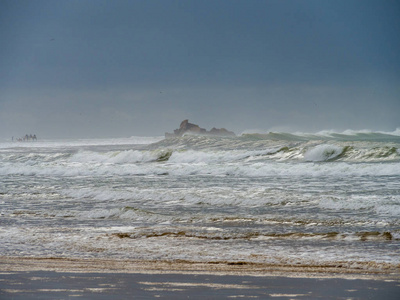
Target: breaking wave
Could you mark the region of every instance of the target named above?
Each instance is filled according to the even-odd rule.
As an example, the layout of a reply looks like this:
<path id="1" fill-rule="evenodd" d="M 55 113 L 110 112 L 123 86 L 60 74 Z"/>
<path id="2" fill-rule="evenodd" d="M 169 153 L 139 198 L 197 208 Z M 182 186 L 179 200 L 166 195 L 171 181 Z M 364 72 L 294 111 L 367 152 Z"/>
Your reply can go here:
<path id="1" fill-rule="evenodd" d="M 322 131 L 315 133 L 304 133 L 300 132 L 296 133 L 275 132 L 261 133 L 247 133 L 245 132 L 240 136 L 247 139 L 262 140 L 262 139 L 273 140 L 300 141 L 318 140 L 333 141 L 355 141 L 396 142 L 400 142 L 400 128 L 398 128 L 394 131 L 390 132 L 363 130 L 355 131 L 357 130 L 347 130 L 340 132 L 329 130 Z"/>
<path id="2" fill-rule="evenodd" d="M 324 145 L 319 145 L 307 151 L 304 155 L 305 160 L 308 161 L 331 161 L 340 157 L 344 155 L 345 151 L 348 147 L 341 147 L 333 145 L 329 145 L 323 144 Z"/>
<path id="3" fill-rule="evenodd" d="M 297 144 L 264 145 L 264 149 L 244 149 L 230 150 L 214 148 L 200 149 L 190 149 L 169 147 L 144 150 L 100 151 L 79 151 L 75 153 L 52 153 L 28 154 L 0 153 L 0 175 L 36 175 L 85 176 L 108 175 L 171 175 L 175 176 L 192 175 L 237 176 L 261 177 L 266 176 L 311 176 L 334 175 L 342 176 L 365 175 L 399 175 L 400 152 L 396 146 L 358 144 L 305 142 Z"/>
<path id="4" fill-rule="evenodd" d="M 207 261 L 255 261 L 299 264 L 328 263 L 335 261 L 367 266 L 379 263 L 398 266 L 399 233 L 400 132 L 348 132 L 245 134 L 235 137 L 189 136 L 165 139 L 122 140 L 68 141 L 28 143 L 0 143 L 0 214 L 3 227 L 0 232 L 1 250 L 6 255 L 24 256 L 29 255 L 94 257 L 99 256 L 126 259 L 183 259 Z"/>
<path id="5" fill-rule="evenodd" d="M 156 141 L 153 143 L 139 146 L 135 144 L 114 147 L 116 141 L 110 139 L 108 147 L 105 140 L 89 142 L 87 147 L 70 147 L 75 142 L 65 141 L 65 148 L 42 144 L 40 151 L 34 148 L 29 152 L 16 146 L 12 148 L 0 148 L 0 175 L 84 176 L 121 175 L 163 175 L 178 176 L 197 175 L 258 177 L 275 176 L 343 176 L 374 175 L 391 176 L 400 174 L 400 142 L 400 129 L 392 133 L 372 132 L 348 132 L 342 133 L 324 132 L 312 135 L 306 134 L 270 133 L 265 135 L 255 134 L 247 134 L 237 137 L 188 136 L 177 138 L 162 139 L 142 138 L 145 142 Z M 383 137 L 390 138 L 390 142 L 382 141 Z"/>

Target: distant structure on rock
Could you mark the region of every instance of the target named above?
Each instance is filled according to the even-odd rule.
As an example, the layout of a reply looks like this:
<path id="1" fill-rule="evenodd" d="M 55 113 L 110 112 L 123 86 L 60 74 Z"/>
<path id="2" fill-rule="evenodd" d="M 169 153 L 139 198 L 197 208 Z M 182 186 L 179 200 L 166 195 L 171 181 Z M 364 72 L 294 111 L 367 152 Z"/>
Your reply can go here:
<path id="1" fill-rule="evenodd" d="M 189 123 L 188 119 L 187 119 L 183 121 L 182 121 L 179 128 L 175 130 L 174 129 L 174 133 L 165 133 L 165 137 L 168 138 L 176 137 L 180 137 L 186 134 L 199 135 L 225 136 L 235 136 L 235 133 L 224 128 L 217 129 L 215 127 L 208 131 L 206 129 L 202 128 L 195 124 Z"/>
<path id="2" fill-rule="evenodd" d="M 28 141 L 37 141 L 37 139 L 36 134 L 32 135 L 33 134 L 26 134 L 25 136 L 20 138 L 16 138 L 16 141 L 20 142 L 25 141 L 23 142 Z M 12 140 L 14 143 L 14 137 L 13 135 Z"/>

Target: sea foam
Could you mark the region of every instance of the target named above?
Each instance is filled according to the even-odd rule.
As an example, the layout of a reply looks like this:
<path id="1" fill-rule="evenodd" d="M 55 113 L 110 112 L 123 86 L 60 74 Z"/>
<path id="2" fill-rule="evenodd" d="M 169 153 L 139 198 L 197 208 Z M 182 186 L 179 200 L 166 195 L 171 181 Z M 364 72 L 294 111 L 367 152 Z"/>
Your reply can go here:
<path id="1" fill-rule="evenodd" d="M 144 259 L 184 259 L 192 261 L 221 262 L 256 262 L 298 265 L 372 266 L 371 272 L 378 261 L 398 269 L 400 181 L 399 138 L 393 135 L 371 132 L 311 134 L 280 134 L 252 135 L 228 138 L 196 136 L 160 140 L 148 145 L 137 145 L 137 141 L 120 141 L 110 140 L 21 143 L 0 147 L 0 212 L 1 218 L 0 251 L 3 255 L 59 257 L 101 257 L 127 260 Z"/>
<path id="2" fill-rule="evenodd" d="M 343 152 L 344 150 L 343 148 L 335 145 L 326 144 L 322 144 L 315 147 L 309 150 L 305 153 L 304 157 L 306 161 L 327 161 L 332 160 L 339 157 Z"/>

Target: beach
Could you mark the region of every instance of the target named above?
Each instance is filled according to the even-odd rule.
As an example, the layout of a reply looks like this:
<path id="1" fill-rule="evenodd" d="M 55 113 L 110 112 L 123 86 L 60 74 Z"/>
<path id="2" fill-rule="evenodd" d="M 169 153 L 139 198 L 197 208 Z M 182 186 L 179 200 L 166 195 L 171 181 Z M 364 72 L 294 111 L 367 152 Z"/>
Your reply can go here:
<path id="1" fill-rule="evenodd" d="M 161 137 L 136 137 L 115 139 L 49 140 L 21 143 L 0 142 L 0 242 L 1 299 L 60 299 L 72 297 L 91 298 L 126 298 L 126 292 L 141 298 L 163 297 L 172 298 L 208 298 L 249 297 L 290 299 L 328 297 L 350 299 L 389 299 L 398 293 L 400 261 L 400 193 L 400 136 L 397 131 L 392 133 L 370 132 L 299 134 L 284 133 L 254 134 L 228 137 L 188 136 L 165 139 Z"/>
<path id="2" fill-rule="evenodd" d="M 210 299 L 254 298 L 263 299 L 400 299 L 400 1 L 356 0 L 335 0 L 188 1 L 1 0 L 0 5 L 0 111 L 0 299 Z"/>
<path id="3" fill-rule="evenodd" d="M 180 261 L 130 261 L 95 259 L 88 260 L 55 258 L 28 258 L 0 257 L 0 299 L 68 299 L 72 298 L 83 299 L 150 299 L 155 298 L 178 299 L 213 299 L 236 298 L 282 299 L 397 299 L 400 292 L 400 270 L 391 270 L 370 272 L 354 269 L 344 269 L 332 266 L 315 267 L 297 266 L 283 266 L 259 264 L 209 263 L 199 263 Z"/>

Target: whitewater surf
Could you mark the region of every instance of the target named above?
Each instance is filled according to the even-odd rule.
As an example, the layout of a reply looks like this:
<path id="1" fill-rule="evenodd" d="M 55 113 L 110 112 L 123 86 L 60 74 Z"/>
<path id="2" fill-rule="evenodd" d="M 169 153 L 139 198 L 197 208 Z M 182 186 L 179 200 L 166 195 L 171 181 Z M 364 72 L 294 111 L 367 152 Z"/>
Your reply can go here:
<path id="1" fill-rule="evenodd" d="M 287 133 L 245 134 L 236 137 L 188 136 L 165 139 L 161 137 L 135 137 L 124 139 L 51 140 L 28 143 L 0 142 L 0 253 L 6 256 L 29 257 L 106 258 L 144 260 L 181 260 L 197 262 L 239 262 L 313 266 L 324 265 L 357 266 L 366 270 L 399 269 L 400 258 L 400 135 L 398 130 L 392 133 L 376 132 L 322 132 L 315 134 Z"/>

